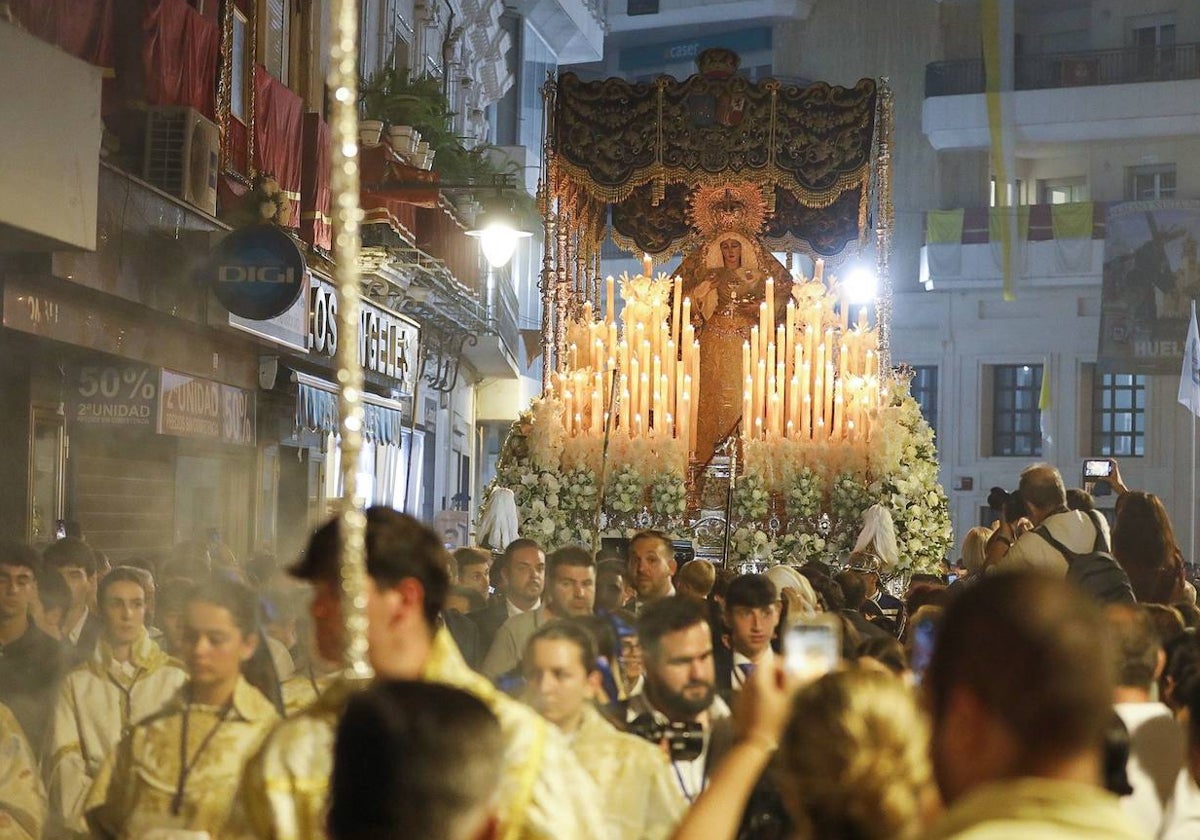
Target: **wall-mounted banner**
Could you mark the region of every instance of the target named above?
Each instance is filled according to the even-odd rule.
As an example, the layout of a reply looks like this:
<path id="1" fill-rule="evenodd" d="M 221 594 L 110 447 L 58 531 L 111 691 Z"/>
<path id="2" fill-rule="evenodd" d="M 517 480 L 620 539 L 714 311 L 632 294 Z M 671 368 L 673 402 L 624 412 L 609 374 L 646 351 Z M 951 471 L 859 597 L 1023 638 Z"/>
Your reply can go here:
<path id="1" fill-rule="evenodd" d="M 161 434 L 202 439 L 249 446 L 255 445 L 255 394 L 250 391 L 164 369 L 161 373 L 160 395 L 157 430 Z"/>
<path id="2" fill-rule="evenodd" d="M 117 364 L 83 365 L 74 371 L 74 378 L 70 391 L 69 416 L 74 423 L 91 426 L 135 428 L 149 429 L 154 427 L 157 411 L 157 398 L 159 383 L 158 369 L 135 363 L 115 363 Z"/>
<path id="3" fill-rule="evenodd" d="M 1156 200 L 1111 205 L 1107 214 L 1098 364 L 1102 372 L 1153 374 L 1177 374 L 1181 366 L 1192 300 L 1200 297 L 1200 201 Z"/>

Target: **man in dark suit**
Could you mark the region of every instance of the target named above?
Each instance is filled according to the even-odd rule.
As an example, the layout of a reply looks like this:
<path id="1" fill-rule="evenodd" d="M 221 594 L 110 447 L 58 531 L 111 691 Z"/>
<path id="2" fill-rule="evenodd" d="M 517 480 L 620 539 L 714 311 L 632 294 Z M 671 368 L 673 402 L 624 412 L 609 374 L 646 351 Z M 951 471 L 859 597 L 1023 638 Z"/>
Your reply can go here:
<path id="1" fill-rule="evenodd" d="M 727 697 L 740 688 L 756 667 L 772 665 L 774 654 L 771 646 L 780 617 L 780 610 L 776 586 L 765 575 L 745 574 L 733 580 L 728 587 L 724 611 L 724 622 L 729 631 L 729 646 L 719 645 L 714 649 L 715 678 L 718 689 Z"/>
<path id="2" fill-rule="evenodd" d="M 64 578 L 71 595 L 71 602 L 62 620 L 62 641 L 71 660 L 76 663 L 90 659 L 102 630 L 100 618 L 88 607 L 94 600 L 97 587 L 99 561 L 93 549 L 79 537 L 64 537 L 47 547 L 43 554 L 43 560 L 48 569 L 55 570 Z"/>
<path id="3" fill-rule="evenodd" d="M 479 650 L 485 654 L 490 648 L 501 625 L 511 617 L 540 607 L 545 578 L 545 553 L 535 540 L 520 538 L 509 544 L 498 562 L 499 591 L 484 609 L 475 611 L 469 615 L 479 630 Z"/>

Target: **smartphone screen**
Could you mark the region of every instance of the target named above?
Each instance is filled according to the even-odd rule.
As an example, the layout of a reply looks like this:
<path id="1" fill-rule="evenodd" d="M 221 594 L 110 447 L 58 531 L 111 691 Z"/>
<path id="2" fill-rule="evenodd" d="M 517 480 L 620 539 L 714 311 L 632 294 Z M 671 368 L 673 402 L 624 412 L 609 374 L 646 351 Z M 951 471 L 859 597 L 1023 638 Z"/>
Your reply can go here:
<path id="1" fill-rule="evenodd" d="M 835 669 L 841 661 L 841 624 L 835 616 L 817 616 L 789 629 L 783 638 L 784 667 L 789 674 L 805 679 L 814 679 Z"/>
<path id="2" fill-rule="evenodd" d="M 1087 459 L 1084 463 L 1084 478 L 1108 478 L 1112 472 L 1112 463 L 1106 459 Z"/>
<path id="3" fill-rule="evenodd" d="M 912 646 L 910 658 L 910 667 L 919 685 L 926 670 L 930 663 L 936 640 L 936 624 L 933 619 L 925 618 L 915 624 L 912 630 Z"/>

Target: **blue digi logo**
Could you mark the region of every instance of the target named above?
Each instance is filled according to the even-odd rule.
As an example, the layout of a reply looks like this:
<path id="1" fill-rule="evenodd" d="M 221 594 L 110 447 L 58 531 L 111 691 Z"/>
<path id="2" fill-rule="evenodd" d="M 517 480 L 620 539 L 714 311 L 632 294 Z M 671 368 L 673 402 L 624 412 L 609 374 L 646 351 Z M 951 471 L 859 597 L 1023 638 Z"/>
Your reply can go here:
<path id="1" fill-rule="evenodd" d="M 251 320 L 268 320 L 283 314 L 298 300 L 306 285 L 305 259 L 294 241 L 282 229 L 268 223 L 239 229 L 231 233 L 218 244 L 210 257 L 208 274 L 214 295 L 230 313 Z"/>

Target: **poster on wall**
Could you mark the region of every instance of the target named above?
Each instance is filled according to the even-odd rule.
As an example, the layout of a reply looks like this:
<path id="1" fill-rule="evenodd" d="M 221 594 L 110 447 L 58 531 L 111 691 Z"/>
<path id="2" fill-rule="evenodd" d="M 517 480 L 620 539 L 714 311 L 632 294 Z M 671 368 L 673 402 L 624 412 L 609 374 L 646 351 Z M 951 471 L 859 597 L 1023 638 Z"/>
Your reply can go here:
<path id="1" fill-rule="evenodd" d="M 1186 338 L 1192 300 L 1200 297 L 1200 201 L 1174 200 L 1156 200 L 1115 204 L 1107 210 L 1098 365 L 1103 373 L 1178 374 Z"/>
<path id="2" fill-rule="evenodd" d="M 250 391 L 182 373 L 163 369 L 161 373 L 160 396 L 157 429 L 159 434 L 202 439 L 227 443 L 253 446 L 255 442 L 255 394 Z"/>
<path id="3" fill-rule="evenodd" d="M 158 371 L 150 366 L 134 363 L 114 363 L 109 364 L 82 365 L 74 370 L 69 405 L 70 418 L 77 424 L 111 428 L 152 428 L 155 422 L 159 381 Z"/>

